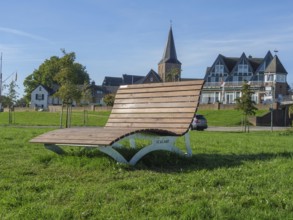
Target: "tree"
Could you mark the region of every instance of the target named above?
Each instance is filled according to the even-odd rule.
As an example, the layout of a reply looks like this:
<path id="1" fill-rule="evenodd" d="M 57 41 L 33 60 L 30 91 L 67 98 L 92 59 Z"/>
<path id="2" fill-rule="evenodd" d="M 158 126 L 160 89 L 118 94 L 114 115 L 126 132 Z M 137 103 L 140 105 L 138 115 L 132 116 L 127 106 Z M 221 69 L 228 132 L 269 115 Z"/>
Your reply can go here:
<path id="1" fill-rule="evenodd" d="M 107 94 L 103 99 L 103 100 L 106 104 L 108 106 L 113 106 L 114 104 L 115 99 L 115 95 L 113 94 Z"/>
<path id="2" fill-rule="evenodd" d="M 249 133 L 249 127 L 248 116 L 253 115 L 255 115 L 257 109 L 255 105 L 256 104 L 252 99 L 252 95 L 255 92 L 251 91 L 250 86 L 247 82 L 248 81 L 244 81 L 243 85 L 241 90 L 242 96 L 235 99 L 236 101 L 236 108 L 237 110 L 241 110 L 243 113 L 243 118 L 245 129 L 244 128 L 245 133 L 247 130 Z"/>
<path id="3" fill-rule="evenodd" d="M 17 93 L 16 88 L 18 88 L 18 87 L 15 81 L 14 80 L 6 87 L 8 87 L 8 91 L 6 95 L 6 96 L 8 99 L 8 107 L 13 107 L 15 104 L 17 100 L 18 96 L 18 91 Z"/>
<path id="4" fill-rule="evenodd" d="M 27 105 L 27 103 L 24 97 L 23 97 L 19 99 L 18 99 L 15 104 L 16 107 L 26 107 Z"/>
<path id="5" fill-rule="evenodd" d="M 10 101 L 8 97 L 3 95 L 2 94 L 1 99 L 2 107 L 4 108 L 8 108 L 10 104 Z"/>
<path id="6" fill-rule="evenodd" d="M 53 56 L 49 59 L 45 60 L 39 67 L 39 68 L 33 71 L 33 73 L 26 77 L 25 81 L 24 79 L 25 94 L 26 92 L 25 99 L 29 102 L 31 98 L 31 92 L 40 84 L 41 84 L 51 89 L 56 90 L 65 81 L 67 81 L 66 78 L 70 78 L 69 81 L 77 85 L 81 85 L 85 82 L 89 82 L 89 76 L 87 72 L 85 67 L 75 61 L 76 57 L 74 52 L 66 53 L 64 49 L 62 49 L 63 56 L 61 57 Z M 71 74 L 63 74 L 60 72 L 68 72 L 69 69 Z"/>
<path id="7" fill-rule="evenodd" d="M 6 95 L 6 96 L 8 103 L 7 103 L 9 110 L 9 124 L 13 123 L 12 122 L 12 113 L 14 106 L 16 103 L 18 96 L 18 91 L 17 93 L 16 88 L 18 88 L 18 87 L 15 81 L 13 80 L 8 86 L 8 91 Z"/>
<path id="8" fill-rule="evenodd" d="M 71 111 L 72 105 L 74 101 L 79 102 L 82 96 L 82 92 L 81 85 L 89 83 L 89 78 L 83 67 L 79 64 L 75 63 L 75 54 L 71 53 L 67 54 L 63 49 L 64 56 L 60 59 L 59 64 L 59 70 L 56 74 L 53 79 L 59 86 L 58 91 L 53 96 L 59 97 L 62 101 L 63 105 L 62 106 L 62 114 L 63 112 L 63 107 L 65 103 L 66 109 L 66 127 L 70 127 Z M 63 118 L 63 113 L 62 116 Z M 61 120 L 62 122 L 62 117 Z"/>

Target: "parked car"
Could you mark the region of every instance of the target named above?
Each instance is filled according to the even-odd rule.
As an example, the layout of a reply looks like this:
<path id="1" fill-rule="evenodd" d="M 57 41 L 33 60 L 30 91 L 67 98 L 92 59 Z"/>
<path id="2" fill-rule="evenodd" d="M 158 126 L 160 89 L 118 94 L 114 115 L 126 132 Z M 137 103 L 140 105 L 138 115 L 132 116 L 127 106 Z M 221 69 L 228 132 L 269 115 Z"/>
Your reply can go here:
<path id="1" fill-rule="evenodd" d="M 201 131 L 208 128 L 207 122 L 206 118 L 202 115 L 200 115 L 196 114 L 196 116 L 195 114 L 191 125 L 191 129 L 194 130 L 199 130 Z"/>

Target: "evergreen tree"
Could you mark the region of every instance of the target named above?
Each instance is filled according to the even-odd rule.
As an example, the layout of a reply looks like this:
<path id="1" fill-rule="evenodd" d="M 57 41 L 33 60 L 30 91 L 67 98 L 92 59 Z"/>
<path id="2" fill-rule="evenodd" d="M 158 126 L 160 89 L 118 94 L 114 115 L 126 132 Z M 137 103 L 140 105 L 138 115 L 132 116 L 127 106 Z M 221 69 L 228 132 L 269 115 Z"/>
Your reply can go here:
<path id="1" fill-rule="evenodd" d="M 103 100 L 107 106 L 113 106 L 114 104 L 115 99 L 115 95 L 113 94 L 108 94 L 104 96 Z"/>
<path id="2" fill-rule="evenodd" d="M 8 103 L 6 104 L 8 104 L 9 112 L 9 124 L 13 123 L 12 122 L 12 113 L 14 106 L 16 103 L 18 96 L 18 91 L 17 93 L 16 88 L 18 88 L 18 87 L 15 81 L 13 79 L 10 84 L 8 86 L 8 91 L 6 95 Z"/>
<path id="3" fill-rule="evenodd" d="M 242 96 L 237 98 L 236 101 L 236 108 L 237 110 L 241 110 L 243 113 L 244 129 L 245 133 L 247 130 L 249 133 L 249 127 L 248 116 L 255 115 L 257 109 L 255 105 L 256 103 L 252 100 L 252 96 L 254 93 L 255 92 L 251 91 L 250 86 L 245 80 L 242 86 L 242 91 L 241 89 Z"/>

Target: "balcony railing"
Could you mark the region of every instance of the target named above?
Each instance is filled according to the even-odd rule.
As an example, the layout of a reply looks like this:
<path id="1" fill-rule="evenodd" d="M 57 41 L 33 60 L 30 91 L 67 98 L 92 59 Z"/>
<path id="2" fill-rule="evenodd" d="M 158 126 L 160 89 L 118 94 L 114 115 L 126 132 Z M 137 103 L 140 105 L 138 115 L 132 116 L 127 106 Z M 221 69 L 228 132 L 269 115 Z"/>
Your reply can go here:
<path id="1" fill-rule="evenodd" d="M 222 87 L 224 85 L 224 87 L 241 87 L 243 84 L 243 82 L 238 81 L 236 82 L 226 82 L 223 84 L 222 82 L 205 82 L 204 87 Z M 259 87 L 264 86 L 264 82 L 262 81 L 250 81 L 249 84 L 253 87 Z"/>

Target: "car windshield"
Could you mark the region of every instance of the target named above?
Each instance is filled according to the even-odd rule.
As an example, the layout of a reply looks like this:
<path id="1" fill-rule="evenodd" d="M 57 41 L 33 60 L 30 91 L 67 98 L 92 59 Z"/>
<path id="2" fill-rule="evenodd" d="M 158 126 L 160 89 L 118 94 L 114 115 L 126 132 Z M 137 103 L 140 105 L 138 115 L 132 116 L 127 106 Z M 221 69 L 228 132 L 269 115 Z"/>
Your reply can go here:
<path id="1" fill-rule="evenodd" d="M 204 119 L 206 118 L 202 115 L 196 115 L 196 118 L 199 119 Z"/>

